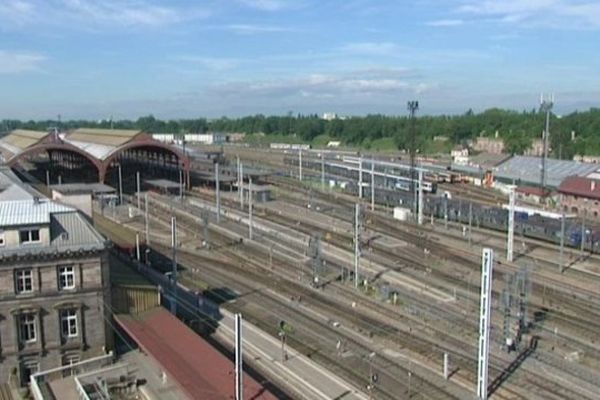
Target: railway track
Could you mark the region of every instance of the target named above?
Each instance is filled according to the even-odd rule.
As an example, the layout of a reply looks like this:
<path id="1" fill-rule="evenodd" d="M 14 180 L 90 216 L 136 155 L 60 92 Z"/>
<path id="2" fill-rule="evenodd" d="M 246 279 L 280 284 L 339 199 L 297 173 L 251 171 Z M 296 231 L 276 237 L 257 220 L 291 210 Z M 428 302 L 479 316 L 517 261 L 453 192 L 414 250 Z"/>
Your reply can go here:
<path id="1" fill-rule="evenodd" d="M 547 277 L 540 283 L 534 281 L 534 294 L 544 292 L 546 287 L 553 287 L 552 295 L 561 300 L 562 306 L 570 310 L 569 305 L 576 309 L 569 314 L 558 309 L 554 310 L 552 315 L 562 323 L 561 330 L 562 334 L 567 339 L 566 332 L 573 331 L 573 325 L 577 325 L 582 337 L 586 339 L 585 341 L 578 340 L 585 349 L 590 348 L 595 354 L 599 349 L 595 346 L 595 333 L 599 327 L 594 321 L 599 321 L 598 315 L 589 309 L 590 297 L 596 295 L 592 292 L 587 293 L 588 298 L 584 300 L 578 299 L 572 294 L 574 290 L 579 290 L 582 295 L 583 289 L 565 285 L 562 281 Z M 444 258 L 462 266 L 470 266 L 469 272 L 477 272 L 479 260 L 477 255 L 466 253 L 462 250 L 459 254 L 445 246 L 431 241 L 426 244 L 435 253 L 442 254 Z M 429 260 L 421 259 L 413 253 L 403 255 L 396 252 L 392 253 L 387 249 L 380 247 L 376 251 L 386 256 L 397 259 L 408 265 L 417 265 L 420 270 L 427 269 Z M 470 292 L 469 288 L 470 284 L 465 282 L 461 278 L 447 273 L 443 270 L 433 270 L 428 279 L 438 278 L 449 283 L 445 288 L 458 288 Z M 271 215 L 267 216 L 273 221 L 281 223 L 293 229 L 299 229 L 306 233 L 320 230 L 320 228 L 310 224 L 303 227 L 303 223 L 298 223 L 294 220 L 290 221 L 284 221 L 282 216 Z M 396 232 L 390 235 L 408 241 L 416 247 L 423 245 L 423 237 L 402 229 L 400 233 Z M 323 234 L 328 236 L 330 241 L 340 244 L 345 247 L 349 247 L 351 243 L 351 236 L 324 230 L 321 230 Z M 507 266 L 502 266 L 497 270 L 503 273 L 512 273 L 516 270 Z M 542 303 L 532 304 L 540 309 L 544 309 L 548 306 Z M 379 223 L 390 224 L 389 220 L 384 219 Z M 557 293 L 556 288 L 561 288 L 562 292 Z M 580 317 L 580 315 L 588 315 L 588 317 Z M 474 295 L 473 300 L 477 300 Z"/>
<path id="2" fill-rule="evenodd" d="M 306 355 L 325 365 L 344 377 L 354 382 L 367 384 L 368 370 L 360 355 L 369 354 L 372 350 L 363 344 L 369 337 L 357 341 L 356 337 L 305 311 L 306 304 L 318 304 L 319 313 L 336 316 L 341 312 L 348 316 L 338 319 L 343 324 L 359 326 L 362 331 L 372 330 L 382 323 L 351 312 L 350 308 L 340 309 L 340 303 L 335 303 L 306 286 L 288 281 L 283 281 L 275 275 L 265 275 L 265 271 L 258 265 L 264 257 L 244 249 L 244 253 L 225 252 L 225 256 L 232 261 L 217 263 L 213 260 L 205 262 L 196 254 L 186 254 L 182 251 L 178 260 L 181 265 L 202 270 L 202 277 L 219 275 L 221 278 L 212 281 L 215 286 L 231 287 L 241 294 L 240 300 L 227 307 L 244 311 L 245 319 L 249 313 L 251 320 L 276 337 L 276 326 L 280 320 L 285 320 L 298 327 L 297 336 L 289 338 L 292 345 Z M 406 382 L 399 380 L 399 376 L 405 376 L 409 371 L 384 354 L 378 354 L 373 361 L 374 368 L 380 376 L 380 384 L 375 392 L 378 398 L 393 399 L 398 398 L 398 388 L 403 388 L 406 392 Z M 413 394 L 412 398 L 457 399 L 461 397 L 449 395 L 431 382 L 425 382 L 415 374 L 412 389 L 419 390 L 420 396 Z M 343 340 L 346 356 L 338 354 L 336 347 L 336 340 Z M 187 278 L 193 284 L 195 273 L 184 273 Z M 302 298 L 302 305 L 289 299 L 291 298 Z M 167 257 L 171 250 L 163 247 L 162 251 Z M 277 288 L 277 295 L 273 293 L 268 288 Z M 256 305 L 260 305 L 259 316 L 255 310 Z M 341 355 L 345 363 L 339 364 Z M 389 392 L 386 388 L 396 388 Z"/>

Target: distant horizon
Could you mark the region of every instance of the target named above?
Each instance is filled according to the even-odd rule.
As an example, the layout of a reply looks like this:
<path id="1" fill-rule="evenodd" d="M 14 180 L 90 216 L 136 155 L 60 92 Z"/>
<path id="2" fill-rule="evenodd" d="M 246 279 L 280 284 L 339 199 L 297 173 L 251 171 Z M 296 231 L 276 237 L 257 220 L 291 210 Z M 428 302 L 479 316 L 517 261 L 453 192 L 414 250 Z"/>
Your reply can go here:
<path id="1" fill-rule="evenodd" d="M 325 113 L 331 113 L 336 114 L 338 119 L 349 118 L 362 118 L 372 115 L 380 115 L 385 117 L 396 118 L 408 117 L 408 111 L 396 114 L 377 112 L 373 112 L 362 114 L 344 114 L 334 111 L 306 112 L 295 112 L 289 109 L 287 112 L 278 114 L 270 114 L 258 112 L 233 116 L 233 115 L 208 116 L 202 115 L 179 117 L 161 117 L 152 113 L 148 113 L 127 117 L 118 117 L 113 116 L 112 122 L 127 121 L 134 122 L 141 118 L 152 116 L 158 120 L 165 121 L 170 121 L 205 119 L 210 122 L 224 118 L 235 119 L 239 119 L 261 115 L 265 117 L 287 117 L 289 112 L 292 111 L 292 117 L 297 118 L 300 116 L 311 116 L 315 115 L 322 119 Z M 514 109 L 506 107 L 494 107 L 478 110 L 468 108 L 461 112 L 424 114 L 420 108 L 417 112 L 417 117 L 428 117 L 447 116 L 451 117 L 464 115 L 471 110 L 475 116 L 491 110 L 496 110 L 519 113 L 529 112 L 539 109 L 539 105 L 535 107 L 519 109 Z M 106 123 L 111 121 L 110 117 L 106 118 L 82 118 L 76 117 L 67 119 L 61 114 L 60 123 L 78 122 L 81 121 L 99 123 Z M 8 116 L 0 116 L 0 121 L 17 121 L 24 123 L 31 121 L 37 122 L 48 121 L 58 121 L 57 116 L 46 118 L 15 118 Z M 600 104 L 596 106 L 592 105 L 584 109 L 576 109 L 566 112 L 559 112 L 555 109 L 552 110 L 552 114 L 560 118 L 561 117 L 576 113 L 588 112 L 594 109 L 600 108 Z"/>
<path id="2" fill-rule="evenodd" d="M 405 115 L 406 102 L 417 98 L 421 104 L 420 115 L 457 115 L 471 108 L 477 112 L 494 107 L 518 110 L 537 108 L 540 93 L 555 93 L 555 113 L 564 114 L 600 105 L 600 54 L 597 47 L 600 29 L 600 0 L 466 0 L 391 2 L 368 0 L 208 0 L 201 2 L 190 0 L 76 0 L 0 0 L 0 88 L 0 118 L 47 120 L 61 114 L 64 119 L 128 119 L 150 114 L 162 119 L 237 117 L 258 114 L 273 115 L 333 112 L 342 115 Z"/>

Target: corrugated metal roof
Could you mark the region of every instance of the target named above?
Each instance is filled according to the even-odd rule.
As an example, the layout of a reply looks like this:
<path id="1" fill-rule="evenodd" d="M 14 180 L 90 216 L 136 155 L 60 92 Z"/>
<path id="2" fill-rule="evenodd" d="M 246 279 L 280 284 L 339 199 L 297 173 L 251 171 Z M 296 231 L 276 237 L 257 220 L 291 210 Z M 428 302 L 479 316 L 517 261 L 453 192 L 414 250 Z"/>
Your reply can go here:
<path id="1" fill-rule="evenodd" d="M 58 213 L 52 214 L 50 226 L 51 236 L 51 245 L 62 246 L 96 245 L 104 243 L 104 239 L 84 218 L 79 212 L 67 212 L 65 213 Z"/>
<path id="2" fill-rule="evenodd" d="M 495 176 L 501 179 L 520 181 L 535 184 L 539 184 L 541 180 L 541 157 L 515 156 L 509 160 L 499 165 L 495 170 Z M 599 167 L 595 164 L 565 160 L 547 159 L 546 166 L 546 176 L 548 186 L 558 187 L 563 180 L 569 176 L 585 176 L 595 171 Z"/>
<path id="3" fill-rule="evenodd" d="M 45 131 L 18 130 L 17 130 L 15 130 L 1 140 L 4 142 L 22 149 L 29 147 L 37 143 L 49 135 L 49 133 Z"/>
<path id="4" fill-rule="evenodd" d="M 116 189 L 108 185 L 101 183 L 67 183 L 69 184 L 51 185 L 50 187 L 51 189 L 61 193 L 88 193 L 97 194 L 108 193 L 112 193 L 116 192 Z"/>
<path id="5" fill-rule="evenodd" d="M 33 196 L 26 190 L 22 187 L 18 185 L 14 184 L 8 185 L 10 186 L 0 187 L 0 202 L 7 201 L 11 201 L 32 199 Z"/>
<path id="6" fill-rule="evenodd" d="M 65 138 L 65 142 L 75 146 L 84 151 L 88 153 L 97 159 L 102 160 L 106 159 L 111 153 L 117 149 L 117 146 L 107 145 L 84 141 L 73 140 L 69 137 Z"/>
<path id="7" fill-rule="evenodd" d="M 4 137 L 0 140 L 0 144 L 10 151 L 14 154 L 17 154 L 29 147 L 39 142 L 43 139 L 49 135 L 49 133 L 44 131 L 16 130 L 13 130 L 11 133 Z"/>
<path id="8" fill-rule="evenodd" d="M 132 140 L 137 136 L 143 132 L 139 130 L 123 130 L 97 129 L 81 128 L 73 131 L 66 135 L 67 141 L 77 141 L 115 147 L 120 146 Z"/>
<path id="9" fill-rule="evenodd" d="M 21 200 L 0 202 L 0 228 L 4 227 L 24 225 L 50 224 L 50 213 L 73 212 L 74 208 L 53 202 L 47 199 L 39 199 L 37 203 L 35 199 L 29 200 Z"/>

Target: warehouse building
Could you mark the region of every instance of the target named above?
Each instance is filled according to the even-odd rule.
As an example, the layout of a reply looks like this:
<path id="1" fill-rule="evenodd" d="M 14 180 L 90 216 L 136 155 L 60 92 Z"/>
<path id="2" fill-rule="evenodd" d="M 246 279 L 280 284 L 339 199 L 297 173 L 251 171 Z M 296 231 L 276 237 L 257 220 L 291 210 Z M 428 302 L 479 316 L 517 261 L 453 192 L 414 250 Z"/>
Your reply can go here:
<path id="1" fill-rule="evenodd" d="M 520 156 L 515 156 L 495 167 L 493 171 L 496 179 L 506 183 L 515 183 L 519 185 L 524 185 L 539 186 L 541 181 L 541 174 L 542 158 L 538 157 Z M 548 158 L 546 161 L 546 179 L 548 187 L 557 188 L 566 177 L 573 176 L 585 176 L 597 170 L 599 165 L 594 164 L 565 160 L 561 160 Z"/>

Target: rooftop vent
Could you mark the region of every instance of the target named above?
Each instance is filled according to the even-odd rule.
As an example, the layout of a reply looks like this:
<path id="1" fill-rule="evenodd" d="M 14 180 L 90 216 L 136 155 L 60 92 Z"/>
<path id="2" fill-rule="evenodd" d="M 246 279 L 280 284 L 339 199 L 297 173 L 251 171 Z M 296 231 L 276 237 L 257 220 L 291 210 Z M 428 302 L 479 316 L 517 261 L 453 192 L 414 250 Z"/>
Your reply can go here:
<path id="1" fill-rule="evenodd" d="M 62 232 L 60 235 L 61 240 L 66 241 L 69 239 L 69 235 L 68 232 Z"/>
<path id="2" fill-rule="evenodd" d="M 39 196 L 34 196 L 33 199 L 33 203 L 36 204 L 40 204 L 40 200 Z"/>

